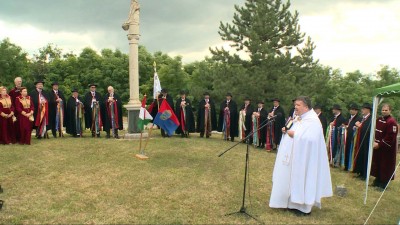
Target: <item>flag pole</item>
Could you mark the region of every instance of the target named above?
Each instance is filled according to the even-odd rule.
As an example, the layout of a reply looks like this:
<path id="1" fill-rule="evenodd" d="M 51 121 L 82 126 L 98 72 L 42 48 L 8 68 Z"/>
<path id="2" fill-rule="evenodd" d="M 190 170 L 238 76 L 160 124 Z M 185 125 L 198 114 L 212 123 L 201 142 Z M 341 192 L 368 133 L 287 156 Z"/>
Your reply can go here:
<path id="1" fill-rule="evenodd" d="M 141 128 L 140 137 L 139 153 L 140 154 L 136 154 L 135 157 L 141 159 L 141 160 L 145 160 L 148 159 L 148 156 L 145 155 L 144 149 L 142 149 L 142 142 L 143 136 L 143 132 L 144 126 L 142 130 Z M 146 113 L 144 113 L 143 120 L 145 120 Z M 145 99 L 147 95 L 145 93 L 144 95 L 144 99 Z M 142 105 L 141 107 L 143 107 Z"/>
<path id="2" fill-rule="evenodd" d="M 148 136 L 144 145 L 143 151 L 146 149 L 148 142 L 152 132 L 154 125 L 153 123 L 152 126 L 151 126 L 149 131 Z"/>

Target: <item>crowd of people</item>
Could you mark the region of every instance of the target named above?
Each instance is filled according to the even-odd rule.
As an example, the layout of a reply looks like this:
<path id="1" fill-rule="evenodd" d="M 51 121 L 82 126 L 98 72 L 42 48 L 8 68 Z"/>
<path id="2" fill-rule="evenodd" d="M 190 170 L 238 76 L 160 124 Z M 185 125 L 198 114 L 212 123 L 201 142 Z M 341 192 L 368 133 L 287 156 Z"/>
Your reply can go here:
<path id="1" fill-rule="evenodd" d="M 327 130 L 327 143 L 330 162 L 333 167 L 343 168 L 346 171 L 354 172 L 360 180 L 365 180 L 367 176 L 368 163 L 368 157 L 370 145 L 370 136 L 371 132 L 375 132 L 375 139 L 373 142 L 373 157 L 371 163 L 371 175 L 375 177 L 373 185 L 384 189 L 390 180 L 394 178 L 393 174 L 395 170 L 397 147 L 397 140 L 398 126 L 396 121 L 391 114 L 392 108 L 389 104 L 381 104 L 381 115 L 377 118 L 375 131 L 371 131 L 372 115 L 372 105 L 369 103 L 365 103 L 360 107 L 356 104 L 352 104 L 349 108 L 350 117 L 346 119 L 342 114 L 342 108 L 338 105 L 334 105 L 332 109 L 334 116 Z"/>
<path id="2" fill-rule="evenodd" d="M 311 101 L 308 97 L 302 96 L 292 99 L 293 107 L 286 116 L 278 98 L 272 99 L 266 108 L 264 101 L 260 100 L 254 106 L 250 98 L 246 98 L 239 108 L 231 93 L 227 93 L 226 98 L 218 107 L 207 91 L 197 105 L 197 122 L 191 100 L 187 98 L 185 91 L 181 91 L 176 103 L 166 89 L 162 89 L 160 94 L 153 102 L 150 111 L 153 117 L 158 113 L 158 107 L 163 101 L 167 101 L 177 117 L 179 125 L 175 133 L 186 139 L 191 133 L 198 132 L 201 138 L 209 138 L 215 130 L 222 132 L 224 141 L 234 141 L 237 136 L 241 141 L 267 151 L 278 150 L 273 177 L 273 185 L 270 206 L 276 208 L 293 208 L 304 213 L 310 213 L 313 206 L 320 206 L 320 198 L 332 195 L 329 165 L 355 173 L 359 178 L 365 180 L 367 175 L 370 134 L 375 132 L 371 173 L 375 178 L 373 185 L 384 189 L 390 180 L 394 178 L 397 148 L 397 138 L 398 126 L 396 121 L 391 115 L 392 107 L 388 104 L 381 104 L 381 114 L 376 121 L 376 131 L 371 131 L 371 118 L 372 104 L 364 103 L 360 108 L 356 103 L 349 106 L 349 118 L 343 117 L 341 105 L 335 104 L 332 108 L 333 117 L 330 121 L 325 117 L 320 104 L 311 105 Z M 22 86 L 22 79 L 18 77 L 14 80 L 15 86 L 9 93 L 6 87 L 0 87 L 0 144 L 30 144 L 32 129 L 36 130 L 35 134 L 38 139 L 47 138 L 49 129 L 54 138 L 64 136 L 64 126 L 67 133 L 80 138 L 86 128 L 90 129 L 92 137 L 100 137 L 100 130 L 106 131 L 106 137 L 119 138 L 118 131 L 123 129 L 121 100 L 112 87 L 108 87 L 104 96 L 97 92 L 95 84 L 89 84 L 89 90 L 82 99 L 77 89 L 72 90 L 72 95 L 66 100 L 56 81 L 51 84 L 52 90 L 47 91 L 43 89 L 44 81 L 36 81 L 34 89 L 30 90 Z M 171 137 L 162 128 L 161 133 L 163 137 Z M 306 191 L 302 192 L 308 186 Z"/>
<path id="3" fill-rule="evenodd" d="M 216 104 L 208 92 L 204 93 L 202 98 L 197 105 L 197 120 L 196 124 L 191 101 L 187 98 L 185 90 L 180 92 L 180 98 L 177 99 L 175 104 L 167 89 L 162 89 L 160 95 L 154 101 L 151 107 L 150 112 L 153 117 L 156 116 L 158 107 L 165 99 L 171 107 L 174 107 L 174 112 L 180 123 L 175 133 L 179 134 L 183 137 L 189 137 L 190 133 L 198 132 L 201 137 L 209 138 L 214 130 L 216 130 L 223 133 L 224 140 L 233 142 L 237 136 L 240 141 L 246 142 L 255 146 L 261 149 L 266 149 L 267 151 L 276 150 L 279 146 L 282 135 L 282 128 L 285 123 L 285 114 L 283 109 L 280 105 L 280 101 L 277 97 L 271 100 L 271 106 L 265 107 L 264 101 L 258 101 L 255 107 L 249 98 L 245 99 L 243 104 L 239 108 L 231 93 L 226 93 L 226 99 L 216 109 Z M 162 129 L 161 133 L 163 137 L 170 137 Z"/>
<path id="4" fill-rule="evenodd" d="M 13 144 L 17 143 L 30 145 L 31 141 L 31 134 L 34 128 L 36 139 L 49 138 L 49 130 L 54 138 L 61 137 L 66 133 L 76 137 L 82 137 L 83 131 L 87 128 L 91 130 L 92 137 L 100 137 L 100 130 L 106 131 L 106 138 L 112 137 L 119 138 L 118 131 L 123 129 L 122 116 L 122 102 L 112 86 L 108 87 L 107 92 L 103 97 L 96 90 L 97 85 L 93 84 L 89 85 L 89 91 L 85 94 L 84 99 L 80 97 L 77 89 L 73 89 L 70 97 L 67 99 L 59 88 L 58 82 L 51 83 L 52 89 L 48 91 L 43 89 L 44 81 L 38 81 L 34 82 L 35 88 L 29 91 L 27 87 L 22 86 L 22 79 L 18 77 L 14 79 L 15 87 L 8 92 L 6 87 L 0 85 L 0 144 Z"/>

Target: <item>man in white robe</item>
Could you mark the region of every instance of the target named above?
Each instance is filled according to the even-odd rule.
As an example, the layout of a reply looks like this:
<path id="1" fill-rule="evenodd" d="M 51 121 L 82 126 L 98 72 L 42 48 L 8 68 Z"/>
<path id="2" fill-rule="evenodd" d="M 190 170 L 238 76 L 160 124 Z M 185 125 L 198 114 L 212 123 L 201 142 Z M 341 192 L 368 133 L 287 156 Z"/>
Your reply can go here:
<path id="1" fill-rule="evenodd" d="M 295 111 L 298 116 L 290 129 L 283 127 L 283 138 L 278 150 L 272 179 L 273 183 L 269 206 L 272 208 L 283 208 L 296 209 L 304 213 L 310 213 L 313 206 L 321 207 L 321 197 L 332 197 L 332 186 L 326 146 L 320 121 L 316 113 L 312 110 L 310 97 L 301 96 L 295 99 Z"/>

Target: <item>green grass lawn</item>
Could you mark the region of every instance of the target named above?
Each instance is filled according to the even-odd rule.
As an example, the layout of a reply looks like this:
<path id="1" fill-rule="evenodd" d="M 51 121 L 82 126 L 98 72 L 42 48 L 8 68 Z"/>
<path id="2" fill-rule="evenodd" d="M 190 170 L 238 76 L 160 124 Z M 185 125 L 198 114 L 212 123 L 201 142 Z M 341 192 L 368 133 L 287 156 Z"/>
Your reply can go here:
<path id="1" fill-rule="evenodd" d="M 187 140 L 179 137 L 161 138 L 157 129 L 147 147 L 148 160 L 144 161 L 134 158 L 140 145 L 138 140 L 124 140 L 91 138 L 89 134 L 79 139 L 70 137 L 44 140 L 33 139 L 32 146 L 10 145 L 0 147 L 0 182 L 5 191 L 0 196 L 6 202 L 0 213 L 0 223 L 18 223 L 31 224 L 56 223 L 60 224 L 83 223 L 100 223 L 181 224 L 185 223 L 206 224 L 227 224 L 258 223 L 241 215 L 224 216 L 228 213 L 238 211 L 241 205 L 242 198 L 245 154 L 246 146 L 242 144 L 228 152 L 222 157 L 218 157 L 219 153 L 233 144 L 222 141 L 220 135 L 214 135 L 209 139 L 200 139 L 197 133 Z M 266 224 L 363 224 L 382 192 L 371 186 L 367 203 L 363 205 L 365 183 L 352 175 L 339 169 L 331 169 L 333 186 L 345 184 L 349 194 L 344 198 L 336 196 L 323 199 L 322 210 L 314 208 L 310 216 L 300 217 L 289 211 L 268 208 L 271 189 L 271 178 L 276 154 L 250 148 L 249 184 L 250 194 L 247 194 L 247 211 Z M 400 182 L 396 179 L 390 186 L 370 219 L 368 224 L 397 224 L 400 218 Z"/>

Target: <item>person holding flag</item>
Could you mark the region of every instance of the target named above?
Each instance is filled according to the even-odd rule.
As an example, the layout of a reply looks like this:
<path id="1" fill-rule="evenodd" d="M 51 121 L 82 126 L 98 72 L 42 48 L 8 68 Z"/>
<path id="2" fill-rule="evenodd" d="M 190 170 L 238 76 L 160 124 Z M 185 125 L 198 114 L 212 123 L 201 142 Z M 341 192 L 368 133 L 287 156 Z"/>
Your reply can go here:
<path id="1" fill-rule="evenodd" d="M 180 124 L 176 131 L 176 134 L 181 134 L 181 137 L 189 137 L 189 133 L 193 133 L 195 130 L 194 117 L 192 108 L 192 104 L 190 100 L 191 99 L 186 98 L 186 93 L 183 89 L 180 93 L 181 97 L 177 99 L 175 107 L 175 112 L 177 113 L 177 117 L 180 123 Z"/>
<path id="2" fill-rule="evenodd" d="M 174 115 L 175 115 L 174 111 L 172 108 L 174 105 L 172 97 L 168 94 L 168 90 L 165 88 L 161 90 L 161 94 L 158 97 L 158 103 L 156 109 L 157 107 L 157 115 L 156 113 L 154 117 L 156 117 L 160 111 L 161 106 L 163 102 L 167 102 L 168 105 Z M 161 126 L 161 133 L 162 137 L 169 137 L 173 134 L 166 134 L 164 129 Z M 158 125 L 157 123 L 156 125 Z"/>
<path id="3" fill-rule="evenodd" d="M 166 96 L 165 97 L 162 101 L 158 112 L 154 120 L 154 124 L 158 125 L 161 129 L 163 136 L 164 137 L 168 137 L 172 136 L 174 132 L 180 124 L 179 121 L 170 105 Z M 165 89 L 162 90 L 166 91 Z"/>

